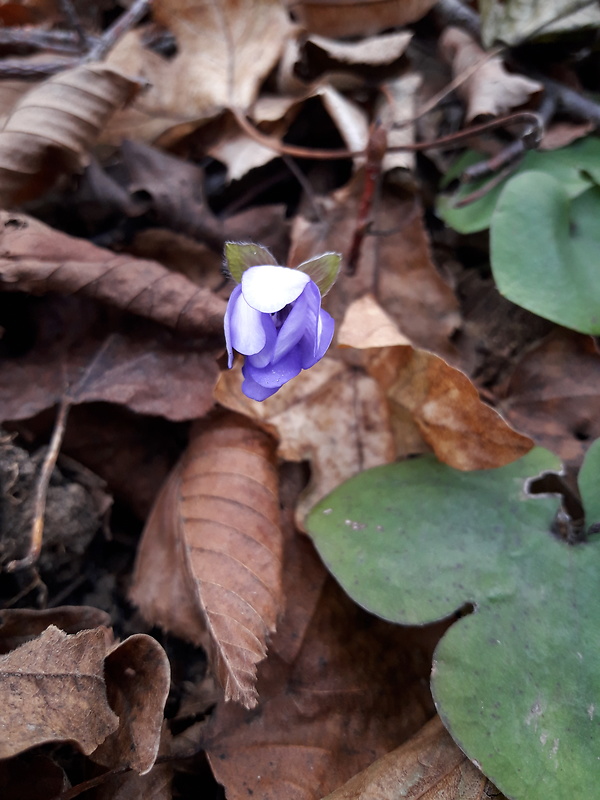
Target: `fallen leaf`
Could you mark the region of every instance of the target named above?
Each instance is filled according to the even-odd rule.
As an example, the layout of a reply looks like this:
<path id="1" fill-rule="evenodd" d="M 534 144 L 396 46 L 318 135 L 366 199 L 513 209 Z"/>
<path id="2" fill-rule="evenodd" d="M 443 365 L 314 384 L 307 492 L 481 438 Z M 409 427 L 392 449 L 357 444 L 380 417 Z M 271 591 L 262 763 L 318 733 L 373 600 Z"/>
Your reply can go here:
<path id="1" fill-rule="evenodd" d="M 459 323 L 458 303 L 454 294 L 438 273 L 432 261 L 428 237 L 417 198 L 391 188 L 383 190 L 369 217 L 374 235 L 365 235 L 354 275 L 344 274 L 327 296 L 327 310 L 338 320 L 342 319 L 350 303 L 370 292 L 413 344 L 432 350 L 448 358 L 456 357 L 455 349 L 448 339 Z M 359 205 L 364 186 L 364 173 L 361 169 L 349 183 L 329 196 L 317 199 L 321 218 L 316 221 L 297 214 L 292 229 L 292 242 L 288 265 L 294 265 L 327 251 L 341 252 L 347 269 L 347 260 L 357 225 Z"/>
<path id="2" fill-rule="evenodd" d="M 466 120 L 471 121 L 481 115 L 499 115 L 526 103 L 535 95 L 541 92 L 544 87 L 540 83 L 520 75 L 507 72 L 500 56 L 490 57 L 468 33 L 456 27 L 449 27 L 441 35 L 439 45 L 442 56 L 451 64 L 454 77 L 463 76 L 470 71 L 481 61 L 480 66 L 457 87 L 456 91 L 467 105 Z"/>
<path id="3" fill-rule="evenodd" d="M 42 294 L 49 292 L 87 295 L 99 301 L 157 321 L 185 335 L 196 335 L 221 333 L 225 302 L 210 292 L 197 286 L 182 276 L 172 273 L 156 262 L 117 255 L 83 240 L 61 233 L 26 215 L 0 212 L 0 231 L 2 254 L 0 258 L 0 288 L 6 291 L 21 291 Z"/>
<path id="4" fill-rule="evenodd" d="M 390 412 L 393 429 L 397 418 L 403 423 L 407 412 L 425 441 L 441 461 L 459 470 L 479 470 L 500 467 L 525 455 L 533 446 L 533 440 L 512 428 L 497 411 L 482 401 L 476 388 L 466 376 L 434 354 L 412 348 L 398 347 L 375 358 L 368 368 L 384 389 L 390 405 Z M 404 430 L 401 426 L 395 436 L 402 453 L 404 446 Z"/>
<path id="5" fill-rule="evenodd" d="M 72 404 L 100 401 L 123 404 L 140 413 L 163 416 L 173 420 L 195 419 L 206 413 L 213 406 L 212 391 L 217 375 L 214 352 L 192 348 L 170 333 L 144 320 L 122 320 L 119 332 L 110 332 L 116 326 L 114 317 L 108 325 L 94 303 L 76 298 L 50 298 L 36 305 L 37 338 L 28 353 L 19 358 L 0 358 L 2 377 L 0 384 L 0 417 L 5 420 L 16 420 L 30 417 L 66 398 Z M 165 374 L 169 374 L 169 381 L 162 380 Z M 60 320 L 59 335 L 56 326 Z"/>
<path id="6" fill-rule="evenodd" d="M 110 627 L 110 617 L 106 612 L 94 607 L 84 606 L 58 606 L 53 608 L 43 609 L 3 609 L 0 613 L 0 653 L 4 654 L 18 647 L 28 641 L 38 636 L 51 625 L 69 634 L 73 634 L 86 629 L 96 628 L 101 626 Z"/>
<path id="7" fill-rule="evenodd" d="M 104 660 L 109 643 L 107 628 L 97 628 L 68 636 L 53 625 L 36 639 L 21 646 L 0 658 L 0 758 L 8 758 L 39 744 L 55 741 L 74 741 L 84 754 L 89 755 L 113 732 L 118 728 L 119 720 L 108 704 L 104 679 Z"/>
<path id="8" fill-rule="evenodd" d="M 406 743 L 379 759 L 323 800 L 387 800 L 396 800 L 401 797 L 407 800 L 486 800 L 490 798 L 505 799 L 458 747 L 442 724 L 441 719 L 437 716 L 424 725 L 422 729 Z"/>
<path id="9" fill-rule="evenodd" d="M 164 709 L 170 686 L 170 666 L 166 653 L 156 640 L 144 634 L 134 634 L 115 647 L 106 657 L 104 674 L 109 704 L 119 717 L 119 728 L 106 739 L 91 755 L 92 760 L 109 768 L 129 768 L 141 775 L 146 775 L 152 768 L 156 760 L 161 739 Z"/>
<path id="10" fill-rule="evenodd" d="M 240 800 L 253 794 L 262 798 L 293 798 L 297 800 L 317 800 L 416 732 L 431 714 L 431 702 L 426 685 L 431 650 L 442 629 L 405 629 L 373 618 L 348 600 L 333 581 L 328 579 L 306 633 L 300 633 L 284 621 L 273 642 L 269 658 L 259 667 L 259 705 L 251 713 L 232 705 L 218 704 L 206 731 L 204 745 L 217 780 L 224 785 L 229 800 Z M 301 643 L 293 660 L 287 661 L 277 654 L 279 640 L 300 637 Z M 301 593 L 304 575 L 311 575 L 309 559 L 296 591 L 288 582 L 288 591 Z M 294 608 L 291 597 L 287 607 Z"/>
<path id="11" fill-rule="evenodd" d="M 132 98 L 139 88 L 139 84 L 118 71 L 104 65 L 83 65 L 60 73 L 37 85 L 19 99 L 0 132 L 0 205 L 8 206 L 34 198 L 47 189 L 62 172 L 75 170 L 82 166 L 90 148 L 114 111 Z"/>
<path id="12" fill-rule="evenodd" d="M 580 466 L 585 452 L 591 442 L 600 437 L 600 422 L 597 411 L 600 394 L 600 356 L 591 337 L 562 329 L 558 329 L 522 358 L 517 364 L 503 392 L 499 405 L 508 420 L 533 438 L 536 443 L 551 450 L 569 467 Z"/>
<path id="13" fill-rule="evenodd" d="M 132 108 L 115 118 L 113 127 L 121 136 L 125 130 L 131 138 L 152 141 L 169 129 L 189 120 L 188 133 L 205 120 L 214 117 L 226 108 L 247 109 L 256 98 L 261 84 L 277 62 L 292 28 L 288 16 L 279 0 L 226 0 L 220 2 L 199 0 L 159 0 L 152 7 L 154 19 L 173 33 L 177 43 L 177 55 L 167 61 L 143 46 L 143 31 L 134 31 L 121 38 L 106 61 L 129 74 L 138 75 L 151 83 L 151 87 Z M 115 138 L 115 131 L 109 129 L 109 137 Z"/>
<path id="14" fill-rule="evenodd" d="M 394 459 L 394 446 L 384 394 L 374 380 L 363 372 L 332 358 L 327 357 L 280 389 L 277 394 L 261 403 L 248 399 L 241 391 L 240 365 L 220 375 L 215 391 L 215 398 L 224 406 L 258 421 L 279 437 L 279 456 L 292 461 L 311 460 L 311 481 L 296 508 L 296 521 L 301 526 L 304 516 L 319 499 L 349 477 L 371 466 L 388 463 Z"/>
<path id="15" fill-rule="evenodd" d="M 435 0 L 333 0 L 305 0 L 288 0 L 288 4 L 301 23 L 310 31 L 321 35 L 336 38 L 356 36 L 369 36 L 389 28 L 399 27 L 416 21 L 425 15 L 435 4 Z"/>
<path id="16" fill-rule="evenodd" d="M 241 417 L 227 414 L 219 419 L 212 419 L 194 432 L 187 450 L 163 487 L 147 523 L 138 553 L 130 596 L 145 618 L 187 640 L 211 647 L 214 668 L 225 690 L 225 696 L 252 708 L 256 703 L 256 664 L 266 656 L 266 638 L 274 631 L 282 603 L 281 572 L 282 550 L 274 443 L 269 436 Z"/>

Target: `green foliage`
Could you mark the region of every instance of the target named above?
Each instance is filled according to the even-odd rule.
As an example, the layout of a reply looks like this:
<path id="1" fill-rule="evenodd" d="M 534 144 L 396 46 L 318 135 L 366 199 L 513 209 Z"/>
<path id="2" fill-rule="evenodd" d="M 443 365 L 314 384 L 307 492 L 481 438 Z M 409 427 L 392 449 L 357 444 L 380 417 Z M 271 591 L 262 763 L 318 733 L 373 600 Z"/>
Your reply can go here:
<path id="1" fill-rule="evenodd" d="M 552 151 L 531 151 L 526 154 L 513 176 L 532 170 L 550 175 L 560 182 L 570 198 L 574 198 L 596 183 L 600 183 L 600 139 L 589 137 L 567 147 Z M 461 185 L 457 192 L 451 195 L 439 195 L 436 214 L 450 227 L 464 234 L 473 233 L 490 227 L 492 215 L 504 186 L 511 181 L 513 177 L 507 179 L 475 201 L 463 207 L 457 208 L 455 204 L 473 192 L 479 190 L 491 179 L 487 178 Z M 481 154 L 469 150 L 456 161 L 444 178 L 443 187 L 447 187 L 464 172 L 466 168 L 482 160 Z"/>
<path id="2" fill-rule="evenodd" d="M 600 744 L 600 610 L 597 602 L 600 568 L 600 537 L 571 546 L 551 533 L 559 503 L 556 497 L 527 494 L 528 477 L 557 469 L 559 461 L 547 451 L 537 448 L 522 459 L 499 469 L 464 473 L 426 457 L 369 470 L 346 482 L 313 509 L 306 524 L 322 557 L 343 587 L 357 602 L 381 617 L 404 624 L 424 624 L 450 616 L 469 603 L 475 610 L 452 625 L 436 648 L 431 685 L 440 714 L 457 742 L 507 796 L 521 800 L 564 800 L 597 795 Z M 594 490 L 600 454 L 594 446 L 582 472 L 582 493 L 594 503 L 593 518 L 600 513 Z"/>
<path id="3" fill-rule="evenodd" d="M 600 334 L 600 282 L 597 277 L 600 264 L 600 187 L 594 186 L 572 199 L 557 178 L 534 171 L 523 173 L 510 181 L 501 194 L 492 219 L 491 236 L 491 259 L 493 275 L 500 292 L 513 302 L 545 318 L 583 333 Z"/>
<path id="4" fill-rule="evenodd" d="M 460 232 L 469 233 L 490 228 L 491 266 L 499 291 L 510 300 L 540 316 L 583 333 L 600 334 L 600 284 L 597 279 L 599 260 L 600 230 L 596 221 L 600 218 L 600 139 L 589 138 L 561 150 L 528 153 L 514 175 L 473 202 L 458 209 L 455 204 L 484 185 L 485 181 L 463 185 L 451 200 L 443 197 L 438 202 L 438 213 L 446 223 Z M 477 159 L 470 151 L 460 159 L 446 178 L 446 185 Z"/>

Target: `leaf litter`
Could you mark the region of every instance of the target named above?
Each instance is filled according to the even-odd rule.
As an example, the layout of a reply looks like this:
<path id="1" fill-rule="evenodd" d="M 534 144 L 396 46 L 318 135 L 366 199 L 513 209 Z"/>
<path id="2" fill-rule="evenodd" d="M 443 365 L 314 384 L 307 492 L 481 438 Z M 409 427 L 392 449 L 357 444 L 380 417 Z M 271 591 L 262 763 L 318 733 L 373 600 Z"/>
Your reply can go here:
<path id="1" fill-rule="evenodd" d="M 543 321 L 500 298 L 490 279 L 488 242 L 480 233 L 457 234 L 434 213 L 441 178 L 453 158 L 448 149 L 414 155 L 413 145 L 467 127 L 470 120 L 552 102 L 546 61 L 535 72 L 508 51 L 492 56 L 480 47 L 472 17 L 446 2 L 326 3 L 159 1 L 137 0 L 124 15 L 105 61 L 85 59 L 110 27 L 95 10 L 73 19 L 70 2 L 30 4 L 4 19 L 0 66 L 0 316 L 1 508 L 0 521 L 0 672 L 2 676 L 0 783 L 7 796 L 72 797 L 88 788 L 101 798 L 247 796 L 315 799 L 395 796 L 399 780 L 407 797 L 482 798 L 496 790 L 455 746 L 436 716 L 428 682 L 434 649 L 447 626 L 397 627 L 362 610 L 334 583 L 303 532 L 308 511 L 339 484 L 366 470 L 427 453 L 466 473 L 511 464 L 539 443 L 563 458 L 572 495 L 577 496 L 576 474 L 597 431 L 594 402 L 599 364 L 595 340 Z M 323 302 L 338 328 L 328 355 L 261 404 L 240 393 L 240 363 L 225 371 L 222 323 L 231 284 L 220 270 L 225 241 L 253 242 L 271 249 L 276 263 L 292 267 L 327 252 L 343 255 L 342 274 Z M 501 170 L 511 146 L 519 153 L 520 131 L 474 134 L 468 142 Z M 560 96 L 561 117 L 544 110 L 558 144 L 584 131 L 598 110 L 574 111 Z M 595 90 L 583 50 L 550 74 L 567 86 Z M 505 29 L 495 3 L 485 3 L 484 37 Z M 40 551 L 23 562 L 27 543 L 42 523 Z M 348 535 L 365 529 L 361 515 L 344 521 Z M 597 183 L 593 169 L 577 177 L 592 192 Z M 558 35 L 555 45 L 569 55 L 572 44 Z"/>

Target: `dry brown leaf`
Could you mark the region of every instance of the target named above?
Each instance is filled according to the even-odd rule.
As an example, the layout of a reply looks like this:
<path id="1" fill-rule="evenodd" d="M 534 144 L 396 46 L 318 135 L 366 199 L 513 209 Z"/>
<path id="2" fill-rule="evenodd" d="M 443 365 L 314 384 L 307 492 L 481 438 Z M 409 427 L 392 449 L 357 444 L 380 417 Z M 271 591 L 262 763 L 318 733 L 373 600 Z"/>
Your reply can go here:
<path id="1" fill-rule="evenodd" d="M 305 515 L 316 502 L 341 483 L 364 469 L 391 462 L 396 456 L 384 394 L 373 379 L 360 370 L 356 370 L 335 359 L 327 357 L 286 385 L 275 395 L 261 403 L 251 400 L 241 393 L 240 366 L 221 374 L 215 390 L 215 398 L 224 406 L 254 419 L 279 436 L 279 456 L 291 461 L 311 460 L 311 483 L 297 505 L 296 518 L 300 526 Z"/>
<path id="2" fill-rule="evenodd" d="M 461 76 L 474 68 L 478 62 L 482 65 L 477 69 L 459 85 L 456 91 L 467 104 L 466 120 L 470 121 L 481 115 L 499 115 L 528 102 L 532 96 L 541 92 L 544 87 L 540 83 L 520 75 L 510 73 L 505 69 L 502 59 L 498 56 L 490 58 L 477 42 L 467 33 L 459 28 L 449 27 L 441 35 L 439 45 L 442 56 L 451 64 L 454 77 Z"/>
<path id="3" fill-rule="evenodd" d="M 48 296 L 34 305 L 35 325 L 31 335 L 31 348 L 19 358 L 0 357 L 0 419 L 16 420 L 30 417 L 64 399 L 73 404 L 101 401 L 122 404 L 139 413 L 162 416 L 174 420 L 194 419 L 206 413 L 213 405 L 212 392 L 217 376 L 215 353 L 206 348 L 196 349 L 171 333 L 145 320 L 114 316 L 108 321 L 98 305 L 82 298 Z M 127 334 L 111 332 L 116 326 Z M 21 336 L 25 328 L 20 321 Z"/>
<path id="4" fill-rule="evenodd" d="M 336 38 L 355 36 L 368 36 L 386 29 L 409 24 L 423 17 L 435 4 L 436 0 L 325 0 L 321 2 L 317 0 L 288 0 L 288 5 L 304 26 L 313 33 Z"/>
<path id="5" fill-rule="evenodd" d="M 225 302 L 206 289 L 198 287 L 183 276 L 172 273 L 156 262 L 121 256 L 80 239 L 63 234 L 26 215 L 0 212 L 0 289 L 41 294 L 52 292 L 67 294 L 78 293 L 138 315 L 152 319 L 186 335 L 221 334 Z"/>
<path id="6" fill-rule="evenodd" d="M 487 800 L 492 797 L 503 800 L 503 796 L 469 760 L 454 742 L 442 724 L 438 716 L 430 721 L 410 740 L 395 750 L 385 755 L 324 799 L 329 800 L 395 800 L 402 798 L 409 800 Z"/>
<path id="7" fill-rule="evenodd" d="M 504 392 L 500 407 L 511 423 L 531 436 L 538 445 L 545 447 L 557 454 L 565 464 L 571 467 L 579 467 L 590 443 L 600 437 L 600 421 L 598 410 L 600 394 L 600 357 L 592 338 L 560 328 L 547 337 L 542 343 L 526 354 L 516 367 Z"/>
<path id="8" fill-rule="evenodd" d="M 350 303 L 368 293 L 373 295 L 413 344 L 432 350 L 447 358 L 457 356 L 449 338 L 459 323 L 458 303 L 454 294 L 438 273 L 432 261 L 428 237 L 423 221 L 423 212 L 416 197 L 384 189 L 379 200 L 374 203 L 370 223 L 376 235 L 365 235 L 354 275 L 344 274 L 328 294 L 326 301 L 327 310 L 338 320 L 342 320 Z M 321 214 L 317 222 L 297 214 L 294 222 L 289 265 L 296 265 L 324 252 L 340 252 L 346 262 L 357 225 L 358 210 L 364 185 L 364 173 L 362 169 L 348 184 L 328 197 L 318 198 Z"/>
<path id="9" fill-rule="evenodd" d="M 80 168 L 83 164 L 90 148 L 112 114 L 134 96 L 140 86 L 137 82 L 114 69 L 103 65 L 85 65 L 61 72 L 36 86 L 17 102 L 0 132 L 0 206 L 10 206 L 35 197 L 49 187 L 60 173 Z"/>
<path id="10" fill-rule="evenodd" d="M 0 612 L 0 653 L 4 654 L 14 649 L 38 636 L 51 625 L 55 626 L 66 633 L 73 634 L 86 629 L 96 628 L 102 626 L 110 627 L 110 616 L 105 612 L 97 608 L 86 606 L 57 606 L 57 607 L 39 610 L 35 609 L 5 609 Z"/>
<path id="11" fill-rule="evenodd" d="M 38 744 L 54 741 L 74 741 L 84 754 L 89 755 L 113 732 L 118 728 L 119 720 L 108 704 L 104 679 L 104 660 L 110 640 L 107 629 L 100 628 L 84 631 L 75 635 L 68 635 L 51 625 L 40 637 L 0 657 L 0 758 L 10 757 Z"/>
<path id="12" fill-rule="evenodd" d="M 147 774 L 155 763 L 159 748 L 165 704 L 170 686 L 170 666 L 166 653 L 156 640 L 144 634 L 134 634 L 115 647 L 105 660 L 105 676 L 108 700 L 112 709 L 117 713 L 120 722 L 118 730 L 111 734 L 91 755 L 92 760 L 110 768 L 130 768 L 141 775 Z"/>
<path id="13" fill-rule="evenodd" d="M 433 712 L 427 681 L 432 650 L 442 629 L 406 629 L 374 618 L 353 604 L 332 580 L 328 578 L 306 627 L 300 627 L 293 614 L 305 591 L 324 568 L 305 538 L 296 536 L 288 551 L 288 558 L 299 559 L 301 567 L 292 578 L 286 567 L 287 614 L 272 642 L 269 657 L 259 668 L 259 706 L 250 713 L 232 705 L 219 704 L 205 734 L 205 746 L 217 780 L 225 786 L 228 800 L 241 800 L 251 795 L 262 798 L 289 798 L 295 800 L 317 800 L 415 733 Z"/>
<path id="14" fill-rule="evenodd" d="M 398 456 L 406 455 L 407 415 L 423 439 L 441 461 L 457 469 L 470 470 L 499 467 L 518 459 L 531 449 L 533 442 L 510 427 L 498 412 L 482 402 L 475 387 L 463 373 L 432 353 L 406 346 L 406 339 L 371 297 L 367 296 L 349 306 L 338 335 L 338 344 L 365 351 L 364 363 L 366 371 L 375 378 L 388 400 L 391 423 L 395 436 Z M 374 338 L 382 343 L 379 350 L 371 349 Z"/>
<path id="15" fill-rule="evenodd" d="M 274 443 L 269 436 L 242 417 L 227 414 L 219 419 L 211 419 L 194 433 L 187 450 L 162 489 L 147 523 L 138 554 L 130 596 L 147 619 L 197 644 L 208 644 L 212 651 L 214 668 L 225 690 L 225 696 L 251 707 L 256 704 L 256 664 L 265 657 L 267 636 L 274 631 L 282 605 L 281 571 L 282 545 L 279 515 L 277 472 L 274 460 Z"/>
<path id="16" fill-rule="evenodd" d="M 130 137 L 147 141 L 155 140 L 168 129 L 189 121 L 188 132 L 226 108 L 247 109 L 256 98 L 260 85 L 277 62 L 291 29 L 290 21 L 280 0 L 154 0 L 153 11 L 155 20 L 173 32 L 177 42 L 177 56 L 167 61 L 143 46 L 143 31 L 134 31 L 123 37 L 110 54 L 106 62 L 130 74 L 137 75 L 151 83 L 151 87 L 131 109 L 116 117 L 107 135 L 113 141 L 124 133 Z"/>

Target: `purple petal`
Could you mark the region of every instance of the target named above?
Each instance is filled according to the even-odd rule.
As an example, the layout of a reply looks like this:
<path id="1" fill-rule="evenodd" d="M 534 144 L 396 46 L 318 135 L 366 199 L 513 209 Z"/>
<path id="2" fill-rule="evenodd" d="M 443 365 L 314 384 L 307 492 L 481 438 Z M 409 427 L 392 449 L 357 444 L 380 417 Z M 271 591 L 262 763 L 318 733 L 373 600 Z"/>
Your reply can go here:
<path id="1" fill-rule="evenodd" d="M 260 352 L 266 346 L 267 336 L 265 328 L 267 321 L 273 324 L 271 318 L 248 305 L 244 298 L 241 287 L 236 287 L 229 302 L 228 310 L 231 305 L 231 312 L 226 327 L 226 334 L 229 327 L 230 347 L 245 355 L 252 355 Z M 239 288 L 241 293 L 236 294 Z"/>
<path id="2" fill-rule="evenodd" d="M 311 315 L 310 304 L 314 302 L 310 289 L 314 284 L 310 283 L 305 289 L 297 300 L 293 303 L 288 315 L 277 334 L 277 342 L 273 357 L 274 363 L 287 354 L 302 338 L 305 333 L 307 325 L 307 320 Z M 319 298 L 316 303 L 321 303 Z"/>
<path id="3" fill-rule="evenodd" d="M 243 273 L 241 286 L 244 298 L 252 308 L 264 313 L 273 313 L 280 310 L 298 298 L 310 280 L 309 276 L 300 271 L 278 266 L 264 265 L 250 268 Z"/>
<path id="4" fill-rule="evenodd" d="M 224 318 L 224 328 L 227 352 L 228 354 L 228 367 L 231 368 L 233 363 L 233 352 L 232 343 L 231 320 L 232 312 L 238 298 L 241 293 L 241 286 L 237 285 L 234 289 L 229 299 Z"/>
<path id="5" fill-rule="evenodd" d="M 285 383 L 299 374 L 302 368 L 300 354 L 298 350 L 293 350 L 277 362 L 264 367 L 259 367 L 253 363 L 253 357 L 246 358 L 243 370 L 243 373 L 246 378 L 251 379 L 265 388 L 279 388 Z"/>
<path id="6" fill-rule="evenodd" d="M 241 387 L 243 393 L 251 399 L 258 401 L 263 401 L 277 392 L 280 387 L 271 388 L 271 389 L 263 387 L 251 378 L 244 374 L 244 380 Z M 245 368 L 242 369 L 243 373 L 245 373 Z"/>
<path id="7" fill-rule="evenodd" d="M 301 343 L 302 363 L 303 370 L 311 367 L 322 358 L 330 345 L 333 337 L 335 324 L 333 318 L 325 310 L 319 310 L 317 337 L 313 337 L 306 334 L 303 338 Z"/>

